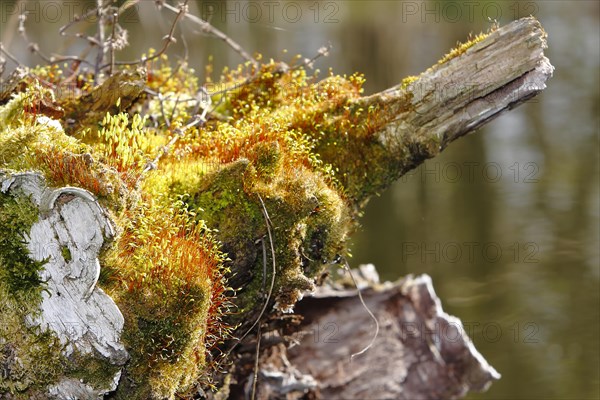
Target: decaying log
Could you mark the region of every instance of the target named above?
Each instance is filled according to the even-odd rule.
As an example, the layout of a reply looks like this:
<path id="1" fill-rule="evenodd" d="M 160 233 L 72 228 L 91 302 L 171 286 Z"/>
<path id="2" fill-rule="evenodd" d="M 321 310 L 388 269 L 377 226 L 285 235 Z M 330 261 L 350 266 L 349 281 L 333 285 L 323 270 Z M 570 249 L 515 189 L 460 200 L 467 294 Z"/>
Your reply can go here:
<path id="1" fill-rule="evenodd" d="M 482 391 L 501 376 L 484 359 L 468 337 L 459 319 L 445 313 L 434 290 L 429 275 L 409 276 L 395 283 L 377 284 L 362 292 L 367 307 L 372 310 L 380 325 L 380 330 L 372 346 L 366 351 L 352 358 L 370 343 L 376 330 L 374 322 L 360 301 L 356 290 L 337 290 L 322 287 L 298 303 L 296 310 L 304 319 L 296 337 L 296 344 L 288 349 L 281 345 L 261 360 L 257 394 L 259 399 L 281 398 L 296 399 L 311 393 L 313 398 L 332 399 L 445 399 L 463 397 L 469 390 Z M 246 393 L 251 389 L 247 383 Z"/>
<path id="2" fill-rule="evenodd" d="M 469 390 L 483 390 L 499 375 L 474 348 L 458 319 L 444 314 L 427 276 L 409 279 L 379 291 L 370 289 L 365 292 L 367 304 L 377 317 L 383 329 L 374 346 L 351 363 L 350 355 L 359 351 L 369 342 L 374 330 L 372 322 L 356 297 L 343 297 L 349 293 L 334 293 L 301 301 L 295 311 L 306 318 L 303 330 L 314 333 L 287 352 L 281 345 L 270 356 L 262 358 L 258 384 L 260 398 L 282 397 L 297 398 L 305 392 L 317 392 L 324 398 L 404 398 L 408 399 L 461 397 Z M 494 31 L 452 56 L 448 57 L 419 76 L 382 92 L 356 100 L 351 105 L 366 110 L 372 106 L 384 111 L 384 121 L 366 121 L 385 128 L 376 131 L 366 144 L 376 150 L 348 147 L 348 155 L 340 154 L 339 146 L 325 142 L 316 149 L 324 160 L 344 172 L 345 187 L 364 187 L 367 180 L 370 187 L 384 188 L 394 180 L 429 158 L 435 157 L 453 141 L 471 132 L 496 117 L 533 97 L 545 88 L 545 82 L 552 76 L 553 68 L 544 54 L 546 34 L 535 18 L 524 18 Z M 240 377 L 248 395 L 253 378 L 251 374 Z M 351 165 L 346 160 L 358 158 L 351 153 L 361 150 L 364 162 Z M 349 194 L 360 202 L 367 192 L 360 189 Z M 381 175 L 382 164 L 386 164 L 385 173 Z M 384 156 L 377 159 L 382 147 Z"/>
<path id="3" fill-rule="evenodd" d="M 463 330 L 459 320 L 444 313 L 427 275 L 364 291 L 365 301 L 380 323 L 381 331 L 373 346 L 351 362 L 349 357 L 369 343 L 374 332 L 374 324 L 353 291 L 319 292 L 297 304 L 296 312 L 304 317 L 303 331 L 311 333 L 301 338 L 296 346 L 288 350 L 282 345 L 271 347 L 260 360 L 258 398 L 296 398 L 308 392 L 323 398 L 457 398 L 472 390 L 482 390 L 500 376 L 475 349 Z M 383 187 L 427 159 L 435 156 L 454 140 L 471 132 L 495 117 L 532 97 L 544 88 L 554 69 L 544 56 L 545 32 L 534 18 L 525 18 L 498 29 L 471 46 L 462 54 L 440 63 L 412 81 L 356 101 L 349 105 L 365 108 L 376 106 L 383 110 L 384 127 L 373 134 L 372 142 L 394 158 L 394 169 L 383 178 L 369 169 L 382 168 L 365 156 L 366 169 L 347 175 L 366 180 L 375 175 L 381 180 L 370 186 Z M 8 174 L 0 172 L 1 192 L 29 198 L 39 209 L 39 218 L 30 231 L 27 246 L 33 259 L 39 261 L 48 259 L 41 276 L 46 283 L 39 316 L 29 318 L 28 324 L 53 331 L 64 345 L 64 356 L 96 358 L 114 367 L 115 372 L 104 381 L 91 383 L 87 379 L 66 376 L 57 384 L 47 388 L 47 393 L 57 398 L 96 398 L 115 389 L 119 383 L 120 367 L 126 363 L 128 355 L 121 341 L 123 318 L 115 303 L 96 285 L 100 268 L 97 256 L 104 243 L 114 235 L 111 222 L 91 194 L 79 188 L 49 189 L 39 173 Z M 352 167 L 344 164 L 347 159 L 337 146 L 331 152 L 317 147 L 325 162 L 345 170 Z M 141 93 L 141 78 L 133 74 L 122 102 L 129 103 Z M 78 107 L 67 111 L 67 119 L 83 118 L 88 111 Z M 102 97 L 111 108 L 117 98 L 90 95 L 84 103 L 91 104 Z M 115 88 L 115 79 L 107 81 L 96 94 Z M 247 342 L 240 345 L 240 352 L 247 348 Z"/>
<path id="4" fill-rule="evenodd" d="M 2 193 L 30 199 L 39 209 L 39 219 L 33 225 L 28 235 L 27 247 L 31 258 L 37 261 L 47 260 L 39 276 L 45 283 L 39 315 L 26 317 L 27 325 L 40 327 L 42 331 L 50 330 L 57 336 L 64 347 L 62 351 L 67 360 L 73 357 L 95 359 L 114 367 L 115 373 L 103 382 L 92 382 L 67 376 L 46 391 L 50 397 L 60 399 L 81 399 L 96 398 L 115 389 L 121 375 L 119 367 L 124 365 L 129 357 L 120 338 L 124 323 L 122 314 L 112 299 L 96 286 L 100 270 L 98 255 L 103 245 L 114 236 L 113 228 L 107 215 L 89 192 L 79 188 L 66 187 L 54 190 L 47 187 L 44 179 L 39 173 L 27 173 L 11 174 L 0 171 L 0 189 Z"/>

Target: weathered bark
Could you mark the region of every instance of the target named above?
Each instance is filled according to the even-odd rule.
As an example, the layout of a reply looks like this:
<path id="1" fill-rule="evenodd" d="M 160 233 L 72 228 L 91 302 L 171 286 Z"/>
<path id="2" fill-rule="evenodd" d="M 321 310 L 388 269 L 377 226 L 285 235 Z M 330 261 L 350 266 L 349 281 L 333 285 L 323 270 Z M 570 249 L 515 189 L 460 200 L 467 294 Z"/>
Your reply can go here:
<path id="1" fill-rule="evenodd" d="M 469 390 L 482 391 L 501 376 L 484 359 L 468 337 L 459 319 L 444 313 L 429 276 L 423 275 L 415 278 L 410 276 L 393 284 L 388 282 L 383 285 L 371 282 L 372 287 L 361 292 L 366 304 L 378 320 L 380 330 L 371 347 L 363 353 L 352 358 L 352 354 L 358 353 L 370 343 L 376 331 L 374 322 L 361 303 L 356 290 L 346 290 L 323 288 L 298 303 L 295 312 L 304 318 L 295 337 L 295 345 L 288 349 L 284 346 L 278 346 L 261 359 L 256 393 L 258 399 L 283 398 L 291 399 L 302 398 L 308 394 L 317 399 L 445 399 L 463 397 Z M 248 382 L 244 388 L 248 395 L 251 386 Z"/>
<path id="2" fill-rule="evenodd" d="M 493 380 L 501 377 L 479 354 L 466 334 L 459 319 L 444 313 L 439 299 L 434 292 L 431 280 L 426 274 L 415 278 L 408 278 L 382 291 L 370 290 L 365 293 L 365 300 L 368 307 L 373 310 L 381 326 L 380 335 L 376 338 L 373 347 L 350 363 L 350 353 L 360 351 L 371 339 L 374 329 L 373 323 L 356 296 L 343 299 L 330 296 L 307 298 L 298 311 L 307 318 L 305 330 L 316 333 L 329 321 L 335 323 L 330 342 L 324 339 L 321 331 L 321 341 L 309 336 L 290 352 L 290 361 L 304 372 L 319 371 L 315 377 L 320 385 L 320 391 L 323 398 L 399 398 L 408 399 L 431 398 L 454 398 L 462 396 L 471 390 L 484 391 Z M 318 355 L 321 362 L 325 359 L 328 365 L 321 365 L 317 371 L 313 366 Z M 319 316 L 314 313 L 314 309 L 321 309 Z"/>
<path id="3" fill-rule="evenodd" d="M 375 131 L 366 135 L 360 133 L 361 125 L 358 121 L 358 133 L 350 132 L 346 150 L 326 141 L 316 148 L 325 162 L 332 164 L 340 172 L 339 176 L 350 197 L 360 205 L 375 192 L 384 189 L 401 176 L 426 160 L 436 156 L 453 141 L 475 130 L 496 117 L 533 97 L 546 87 L 545 83 L 552 75 L 554 68 L 543 54 L 547 45 L 545 32 L 535 18 L 531 17 L 515 21 L 490 33 L 483 39 L 472 42 L 454 55 L 448 56 L 420 75 L 379 93 L 355 100 L 348 105 L 350 109 L 362 109 L 365 123 L 375 127 Z M 358 144 L 353 144 L 353 137 L 363 137 L 363 141 Z M 379 112 L 370 114 L 365 111 L 375 107 Z M 357 160 L 349 165 L 345 160 Z"/>
<path id="4" fill-rule="evenodd" d="M 547 45 L 545 32 L 535 17 L 521 19 L 498 29 L 470 47 L 462 54 L 432 67 L 404 89 L 400 85 L 360 100 L 361 105 L 382 104 L 392 108 L 399 107 L 394 121 L 378 133 L 380 142 L 393 146 L 396 142 L 407 145 L 407 141 L 425 141 L 429 137 L 440 145 L 425 155 L 433 157 L 451 142 L 475 130 L 492 119 L 526 101 L 546 88 L 545 82 L 551 77 L 554 69 L 543 53 Z M 409 109 L 403 109 L 407 92 L 410 96 Z"/>

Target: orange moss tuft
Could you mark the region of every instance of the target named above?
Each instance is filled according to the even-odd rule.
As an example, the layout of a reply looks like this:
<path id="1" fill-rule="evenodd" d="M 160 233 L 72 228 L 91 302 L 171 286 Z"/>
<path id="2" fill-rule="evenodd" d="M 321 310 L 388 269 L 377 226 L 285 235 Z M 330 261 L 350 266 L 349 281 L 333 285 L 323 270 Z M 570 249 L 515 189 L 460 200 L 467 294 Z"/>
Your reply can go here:
<path id="1" fill-rule="evenodd" d="M 43 150 L 36 150 L 37 161 L 46 171 L 46 177 L 56 186 L 64 186 L 69 185 L 83 188 L 98 196 L 109 196 L 114 190 L 112 185 L 108 182 L 106 178 L 102 177 L 99 171 L 94 170 L 91 166 L 93 162 L 91 155 L 87 154 L 78 155 L 57 149 L 52 149 L 55 151 Z"/>
<path id="2" fill-rule="evenodd" d="M 204 366 L 207 352 L 217 343 L 221 341 L 228 330 L 220 319 L 227 301 L 224 296 L 225 288 L 221 267 L 224 258 L 208 229 L 201 224 L 196 224 L 177 202 L 169 207 L 148 200 L 138 207 L 124 213 L 119 221 L 124 230 L 114 247 L 105 258 L 107 269 L 103 274 L 102 280 L 104 285 L 120 307 L 126 319 L 126 340 L 130 348 L 133 378 L 142 382 L 150 382 L 152 389 L 151 397 L 171 397 L 175 392 L 184 390 L 207 371 Z"/>

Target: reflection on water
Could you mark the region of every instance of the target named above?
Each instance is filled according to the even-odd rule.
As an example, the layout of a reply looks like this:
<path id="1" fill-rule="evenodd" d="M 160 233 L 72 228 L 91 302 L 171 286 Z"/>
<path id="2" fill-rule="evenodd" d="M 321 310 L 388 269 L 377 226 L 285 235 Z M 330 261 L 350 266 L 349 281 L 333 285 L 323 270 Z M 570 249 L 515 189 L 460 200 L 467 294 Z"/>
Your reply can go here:
<path id="1" fill-rule="evenodd" d="M 454 143 L 444 154 L 413 171 L 368 205 L 361 230 L 353 240 L 353 263 L 374 262 L 384 278 L 392 280 L 409 273 L 430 273 L 447 311 L 460 317 L 482 355 L 504 376 L 487 393 L 469 395 L 473 399 L 537 398 L 542 399 L 599 398 L 599 288 L 600 272 L 598 120 L 599 96 L 599 7 L 596 1 L 490 2 L 433 2 L 386 1 L 256 2 L 196 2 L 197 10 L 251 51 L 259 51 L 270 57 L 286 60 L 298 52 L 311 57 L 322 44 L 332 43 L 331 57 L 317 62 L 317 67 L 343 73 L 364 72 L 367 78 L 366 92 L 375 92 L 398 83 L 404 76 L 421 72 L 458 41 L 489 27 L 488 16 L 504 24 L 518 16 L 537 15 L 549 34 L 548 56 L 557 69 L 548 89 L 539 97 L 488 125 L 476 134 Z M 131 48 L 120 56 L 125 59 L 137 58 L 140 49 L 158 45 L 169 28 L 168 20 L 157 18 L 151 2 L 147 0 L 125 24 L 131 31 Z M 191 64 L 201 72 L 209 54 L 215 55 L 215 67 L 239 63 L 239 56 L 225 47 L 220 41 L 203 37 L 195 26 L 187 25 L 185 41 Z M 58 22 L 52 26 L 31 24 L 30 31 L 42 45 L 59 50 L 77 45 L 76 39 L 58 40 L 47 32 L 60 26 Z M 23 60 L 32 60 L 14 33 L 17 29 L 6 18 L 10 1 L 2 1 L 3 43 L 12 43 L 12 52 Z M 184 55 L 182 40 L 172 50 Z"/>

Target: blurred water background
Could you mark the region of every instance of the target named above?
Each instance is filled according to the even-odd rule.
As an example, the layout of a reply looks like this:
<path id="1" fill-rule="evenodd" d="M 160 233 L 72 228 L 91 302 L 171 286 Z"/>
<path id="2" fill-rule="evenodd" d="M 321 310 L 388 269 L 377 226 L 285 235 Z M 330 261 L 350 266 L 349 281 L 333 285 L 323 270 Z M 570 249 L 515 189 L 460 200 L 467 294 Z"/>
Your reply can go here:
<path id="1" fill-rule="evenodd" d="M 493 19 L 502 24 L 532 14 L 540 20 L 548 34 L 549 47 L 546 53 L 556 69 L 546 92 L 489 124 L 480 131 L 451 145 L 441 156 L 425 163 L 368 204 L 361 228 L 352 241 L 352 264 L 374 263 L 384 279 L 393 280 L 410 273 L 431 275 L 446 311 L 461 318 L 479 351 L 503 376 L 486 394 L 470 394 L 469 399 L 598 399 L 600 395 L 600 324 L 599 183 L 600 3 L 596 1 L 298 1 L 190 1 L 190 11 L 207 19 L 251 52 L 261 52 L 265 58 L 288 61 L 297 53 L 311 58 L 322 45 L 333 45 L 329 57 L 318 60 L 314 67 L 339 73 L 363 72 L 367 78 L 365 93 L 374 93 L 399 83 L 404 76 L 421 73 L 458 42 L 489 28 Z M 94 1 L 0 1 L 1 40 L 6 48 L 23 63 L 32 66 L 42 61 L 27 51 L 26 43 L 18 34 L 17 10 L 28 9 L 27 34 L 47 53 L 78 53 L 86 44 L 80 40 L 58 36 L 58 28 L 83 9 L 93 7 Z M 160 48 L 174 14 L 156 9 L 153 1 L 143 0 L 122 17 L 123 26 L 129 30 L 129 47 L 117 55 L 122 60 L 135 59 L 149 47 Z M 168 50 L 172 59 L 183 58 L 187 47 L 189 63 L 196 68 L 202 81 L 209 55 L 214 56 L 215 71 L 243 60 L 217 39 L 205 35 L 194 25 L 186 21 L 181 28 L 185 38 Z"/>

